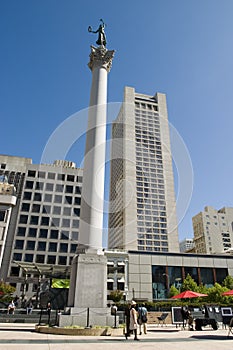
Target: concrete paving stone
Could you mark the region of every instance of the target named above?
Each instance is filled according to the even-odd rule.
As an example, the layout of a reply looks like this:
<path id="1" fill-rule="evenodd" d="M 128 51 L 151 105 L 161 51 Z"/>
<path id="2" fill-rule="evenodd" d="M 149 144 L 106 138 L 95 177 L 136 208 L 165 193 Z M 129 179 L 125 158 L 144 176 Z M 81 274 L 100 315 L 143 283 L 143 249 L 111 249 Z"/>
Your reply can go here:
<path id="1" fill-rule="evenodd" d="M 139 349 L 174 350 L 228 350 L 232 347 L 233 339 L 233 335 L 228 336 L 228 329 L 224 329 L 220 327 L 216 332 L 210 328 L 206 327 L 201 331 L 194 331 L 182 330 L 172 325 L 164 327 L 160 327 L 152 325 L 148 325 L 148 334 L 139 336 L 140 341 L 134 341 L 132 336 L 127 341 L 123 335 L 111 337 L 107 336 L 100 336 L 96 337 L 90 336 L 69 336 L 46 334 L 38 333 L 34 331 L 34 325 L 22 324 L 0 324 L 0 350 L 7 350 L 39 350 L 94 350 L 120 350 L 132 350 L 132 345 L 135 350 Z"/>

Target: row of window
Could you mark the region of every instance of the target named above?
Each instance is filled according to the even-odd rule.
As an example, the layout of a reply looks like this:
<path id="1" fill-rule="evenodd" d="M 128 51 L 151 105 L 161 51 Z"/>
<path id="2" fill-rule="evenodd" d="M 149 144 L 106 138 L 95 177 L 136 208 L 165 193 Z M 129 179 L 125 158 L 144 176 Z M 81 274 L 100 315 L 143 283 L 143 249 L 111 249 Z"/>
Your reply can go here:
<path id="1" fill-rule="evenodd" d="M 39 204 L 29 203 L 24 203 L 26 202 L 22 203 L 21 211 L 23 212 L 40 213 L 44 213 L 57 215 L 70 216 L 79 216 L 80 214 L 80 208 L 65 207 L 57 206 L 56 205 L 52 207 L 48 205 L 46 206 L 44 206 Z"/>
<path id="2" fill-rule="evenodd" d="M 47 238 L 49 237 L 50 239 L 69 240 L 77 241 L 78 240 L 79 232 L 77 231 L 71 231 L 73 232 L 63 230 L 60 232 L 59 230 L 55 229 L 51 229 L 51 230 L 39 228 L 34 228 L 30 227 L 28 228 L 21 226 L 19 226 L 17 232 L 17 236 L 21 236 L 22 237 L 27 235 L 29 237 Z"/>
<path id="3" fill-rule="evenodd" d="M 78 244 L 76 244 L 60 243 L 55 242 L 51 242 L 41 241 L 37 242 L 34 240 L 27 240 L 25 243 L 25 240 L 21 240 L 17 239 L 16 241 L 15 239 L 15 244 L 14 249 L 21 250 L 25 249 L 26 250 L 32 250 L 43 251 L 54 252 L 67 253 L 69 249 L 70 254 L 71 253 L 75 253 L 77 245 Z"/>
<path id="4" fill-rule="evenodd" d="M 62 192 L 69 193 L 73 194 L 75 190 L 75 194 L 81 194 L 81 187 L 79 186 L 68 185 L 49 183 L 29 181 L 27 180 L 25 183 L 25 189 L 29 189 L 34 190 L 32 189 L 44 191 L 42 190 L 49 191 Z"/>
<path id="5" fill-rule="evenodd" d="M 70 228 L 68 227 L 77 228 L 79 227 L 79 220 L 73 220 L 66 218 L 54 218 L 56 217 L 51 218 L 48 216 L 44 216 L 40 217 L 35 215 L 27 216 L 29 215 L 25 215 L 21 214 L 19 219 L 19 223 L 22 224 L 38 225 L 47 226 L 60 227 L 58 226 Z"/>
<path id="6" fill-rule="evenodd" d="M 59 203 L 71 204 L 80 205 L 81 203 L 81 198 L 79 197 L 68 196 L 56 195 L 57 194 L 54 195 L 46 193 L 42 194 L 38 192 L 35 192 L 32 197 L 32 192 L 25 191 L 23 196 L 23 200 L 26 200 L 31 201 L 31 200 L 35 201 L 40 202 L 43 200 L 43 202 L 47 202 L 52 203 L 50 202 Z"/>
<path id="7" fill-rule="evenodd" d="M 147 246 L 138 245 L 138 250 L 141 251 L 156 252 L 168 252 L 168 248 L 164 247 L 160 247 L 156 246 L 153 247 Z"/>
<path id="8" fill-rule="evenodd" d="M 21 261 L 28 262 L 33 263 L 31 262 L 38 263 L 44 263 L 56 265 L 70 265 L 72 261 L 72 257 L 51 255 L 46 256 L 41 254 L 33 254 L 25 253 L 27 254 L 18 253 L 14 253 L 13 258 L 14 261 Z M 12 268 L 11 271 L 11 276 L 19 276 L 19 272 L 18 270 L 18 275 L 16 272 L 12 272 Z"/>
<path id="9" fill-rule="evenodd" d="M 37 177 L 40 178 L 45 179 L 47 174 L 47 179 L 54 180 L 65 181 L 76 182 L 74 181 L 82 183 L 82 176 L 77 176 L 69 174 L 65 174 L 49 172 L 48 173 L 44 171 L 28 170 L 28 174 L 27 175 L 28 177 L 37 178 Z"/>

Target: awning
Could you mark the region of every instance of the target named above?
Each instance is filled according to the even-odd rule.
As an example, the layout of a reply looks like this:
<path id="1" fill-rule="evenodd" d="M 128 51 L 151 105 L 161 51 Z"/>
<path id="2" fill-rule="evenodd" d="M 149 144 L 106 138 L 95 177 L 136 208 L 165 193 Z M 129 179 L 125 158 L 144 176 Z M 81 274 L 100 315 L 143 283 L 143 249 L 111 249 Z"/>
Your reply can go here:
<path id="1" fill-rule="evenodd" d="M 107 261 L 107 265 L 112 266 L 114 266 L 114 262 L 110 261 Z"/>
<path id="2" fill-rule="evenodd" d="M 117 262 L 118 266 L 125 266 L 125 262 L 118 262 L 118 264 Z"/>
<path id="3" fill-rule="evenodd" d="M 107 282 L 113 282 L 115 281 L 111 278 L 109 278 L 108 277 Z"/>

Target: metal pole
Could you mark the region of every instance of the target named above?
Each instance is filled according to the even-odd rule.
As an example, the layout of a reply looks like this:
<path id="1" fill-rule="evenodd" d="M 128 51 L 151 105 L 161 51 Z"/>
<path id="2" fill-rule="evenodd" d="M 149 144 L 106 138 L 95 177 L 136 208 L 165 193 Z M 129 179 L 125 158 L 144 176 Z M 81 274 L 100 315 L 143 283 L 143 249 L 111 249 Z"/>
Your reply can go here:
<path id="1" fill-rule="evenodd" d="M 89 328 L 89 308 L 87 308 L 87 323 L 86 328 Z"/>

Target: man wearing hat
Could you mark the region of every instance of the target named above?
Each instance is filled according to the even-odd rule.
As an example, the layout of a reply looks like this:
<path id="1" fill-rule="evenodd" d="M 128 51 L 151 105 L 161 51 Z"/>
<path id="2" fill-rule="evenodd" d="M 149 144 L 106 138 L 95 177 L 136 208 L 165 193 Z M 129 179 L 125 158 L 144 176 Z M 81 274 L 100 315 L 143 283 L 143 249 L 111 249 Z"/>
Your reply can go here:
<path id="1" fill-rule="evenodd" d="M 139 340 L 137 336 L 137 319 L 138 317 L 136 309 L 136 302 L 134 301 L 131 302 L 130 315 L 130 330 L 133 331 L 134 335 L 134 340 Z"/>

